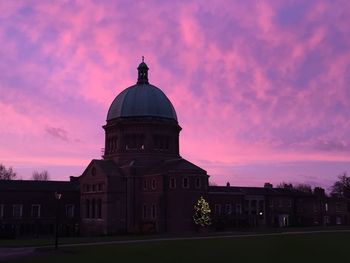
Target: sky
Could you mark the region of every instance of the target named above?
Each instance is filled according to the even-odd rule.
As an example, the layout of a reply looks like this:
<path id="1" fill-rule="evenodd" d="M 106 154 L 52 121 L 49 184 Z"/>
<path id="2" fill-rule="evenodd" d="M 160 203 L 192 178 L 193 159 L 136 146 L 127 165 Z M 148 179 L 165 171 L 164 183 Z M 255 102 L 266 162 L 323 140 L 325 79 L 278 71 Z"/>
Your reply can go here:
<path id="1" fill-rule="evenodd" d="M 266 181 L 275 184 L 282 182 L 303 183 L 329 188 L 339 174 L 350 170 L 350 1 L 333 0 L 209 1 L 59 1 L 1 0 L 0 5 L 0 163 L 13 168 L 21 179 L 29 179 L 34 170 L 47 170 L 53 180 L 68 180 L 70 176 L 79 176 L 92 159 L 101 158 L 107 112 L 112 101 L 122 90 L 136 83 L 138 66 L 143 55 L 150 69 L 149 76 L 150 83 L 162 89 L 174 105 L 182 131 L 180 135 L 180 155 L 208 171 L 211 182 L 220 185 L 229 182 L 233 185 L 262 186 Z"/>

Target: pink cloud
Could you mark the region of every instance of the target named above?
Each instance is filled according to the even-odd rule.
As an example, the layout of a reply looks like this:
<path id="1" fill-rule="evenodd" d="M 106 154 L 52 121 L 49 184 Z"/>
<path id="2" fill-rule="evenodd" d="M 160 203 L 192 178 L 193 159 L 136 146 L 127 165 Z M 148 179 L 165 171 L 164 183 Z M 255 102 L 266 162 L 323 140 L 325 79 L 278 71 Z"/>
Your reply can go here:
<path id="1" fill-rule="evenodd" d="M 101 128 L 105 121 L 107 110 L 114 97 L 125 88 L 136 83 L 136 66 L 144 54 L 150 69 L 150 82 L 160 87 L 174 103 L 182 127 L 181 148 L 183 156 L 198 162 L 213 175 L 214 180 L 220 181 L 220 174 L 228 178 L 233 170 L 232 166 L 266 163 L 313 161 L 349 162 L 347 151 L 350 124 L 348 119 L 350 95 L 348 88 L 350 35 L 347 2 L 335 1 L 282 2 L 278 1 L 230 3 L 223 1 L 212 3 L 162 3 L 155 1 L 149 3 L 83 2 L 67 3 L 11 2 L 0 5 L 3 18 L 0 23 L 1 56 L 0 69 L 3 74 L 0 78 L 0 107 L 7 129 L 0 128 L 0 161 L 19 164 L 27 161 L 34 165 L 64 164 L 81 165 L 81 170 L 90 158 L 99 158 L 99 149 L 103 147 L 103 132 Z M 259 177 L 249 176 L 251 182 L 261 182 Z"/>

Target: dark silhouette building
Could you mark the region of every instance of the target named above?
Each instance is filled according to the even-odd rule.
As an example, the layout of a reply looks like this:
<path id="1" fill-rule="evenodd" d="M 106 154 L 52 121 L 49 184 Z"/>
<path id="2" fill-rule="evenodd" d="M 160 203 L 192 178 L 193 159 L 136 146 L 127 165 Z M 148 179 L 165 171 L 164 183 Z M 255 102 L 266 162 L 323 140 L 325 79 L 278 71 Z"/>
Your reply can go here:
<path id="1" fill-rule="evenodd" d="M 138 79 L 136 84 L 124 90 L 115 98 L 110 107 L 107 116 L 107 123 L 103 127 L 105 131 L 105 146 L 102 160 L 92 160 L 80 178 L 81 192 L 81 201 L 82 231 L 86 233 L 102 233 L 107 234 L 125 232 L 147 232 L 151 231 L 164 232 L 190 231 L 193 227 L 192 217 L 193 205 L 200 195 L 206 196 L 208 185 L 208 176 L 206 171 L 182 158 L 179 153 L 179 136 L 181 129 L 178 123 L 176 112 L 171 102 L 160 89 L 150 84 L 148 80 L 148 67 L 143 61 L 138 67 Z"/>
<path id="2" fill-rule="evenodd" d="M 327 225 L 340 225 L 349 224 L 349 201 L 345 199 L 327 197 L 322 188 L 317 188 L 312 192 L 304 192 L 291 188 L 274 188 L 267 182 L 264 187 L 252 187 L 222 186 L 209 186 L 208 181 L 209 176 L 206 171 L 180 156 L 179 149 L 179 137 L 181 129 L 179 125 L 175 109 L 170 101 L 160 89 L 148 82 L 148 67 L 143 61 L 138 67 L 138 78 L 136 84 L 123 90 L 113 101 L 108 111 L 106 123 L 103 127 L 105 134 L 105 143 L 102 159 L 93 159 L 79 178 L 72 177 L 70 182 L 44 181 L 0 181 L 0 237 L 24 235 L 53 234 L 57 212 L 59 217 L 59 230 L 62 235 L 103 235 L 123 233 L 143 233 L 158 232 L 179 233 L 195 231 L 196 227 L 193 221 L 194 205 L 201 196 L 208 200 L 212 213 L 212 229 L 219 230 L 239 229 L 245 227 L 275 227 Z M 62 201 L 55 200 L 55 192 L 62 192 Z"/>

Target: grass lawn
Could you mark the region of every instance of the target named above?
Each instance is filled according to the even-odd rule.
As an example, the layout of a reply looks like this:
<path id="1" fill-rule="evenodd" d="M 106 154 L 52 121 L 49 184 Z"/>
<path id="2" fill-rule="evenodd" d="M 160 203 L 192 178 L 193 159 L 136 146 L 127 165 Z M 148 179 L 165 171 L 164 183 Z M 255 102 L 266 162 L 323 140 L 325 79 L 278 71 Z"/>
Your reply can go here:
<path id="1" fill-rule="evenodd" d="M 277 262 L 281 263 L 292 262 L 305 262 L 310 263 L 315 262 L 319 263 L 324 262 L 350 262 L 349 244 L 350 238 L 350 233 L 339 233 L 318 233 L 249 237 L 220 238 L 196 240 L 180 240 L 149 242 L 126 244 L 100 245 L 62 248 L 57 252 L 50 250 L 44 250 L 34 257 L 23 258 L 13 262 L 48 262 L 53 263 L 58 262 L 62 263 L 79 262 L 109 262 L 139 262 L 209 262 L 213 263 L 230 262 Z"/>

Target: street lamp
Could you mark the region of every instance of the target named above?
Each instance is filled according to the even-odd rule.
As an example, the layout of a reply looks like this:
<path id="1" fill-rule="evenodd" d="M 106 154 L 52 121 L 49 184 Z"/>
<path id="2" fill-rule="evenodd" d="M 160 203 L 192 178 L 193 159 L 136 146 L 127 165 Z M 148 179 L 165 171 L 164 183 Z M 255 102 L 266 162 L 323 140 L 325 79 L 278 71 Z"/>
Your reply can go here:
<path id="1" fill-rule="evenodd" d="M 54 195 L 55 195 L 56 203 L 56 216 L 55 233 L 55 250 L 59 249 L 58 248 L 58 237 L 59 221 L 59 200 L 61 199 L 62 195 L 60 192 L 56 191 Z"/>

